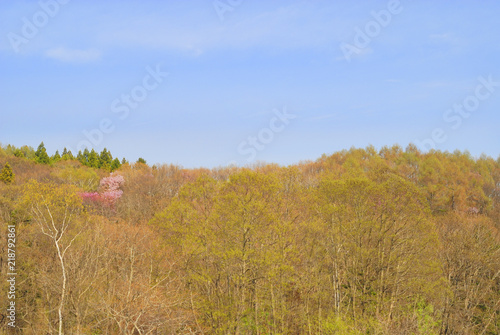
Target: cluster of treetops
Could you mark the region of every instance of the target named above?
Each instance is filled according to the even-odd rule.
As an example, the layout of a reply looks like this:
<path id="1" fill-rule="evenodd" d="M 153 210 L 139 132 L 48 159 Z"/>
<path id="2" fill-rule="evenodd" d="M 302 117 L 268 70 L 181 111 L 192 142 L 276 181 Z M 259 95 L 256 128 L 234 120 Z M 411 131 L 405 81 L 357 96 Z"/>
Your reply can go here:
<path id="1" fill-rule="evenodd" d="M 124 158 L 120 159 L 114 158 L 110 151 L 105 148 L 99 153 L 92 149 L 89 151 L 86 147 L 82 153 L 81 149 L 76 156 L 69 150 L 65 147 L 61 154 L 58 149 L 51 157 L 48 153 L 43 142 L 42 141 L 35 152 L 33 147 L 25 145 L 20 147 L 18 147 L 9 144 L 1 148 L 6 154 L 35 161 L 37 163 L 50 165 L 62 161 L 74 160 L 79 161 L 82 165 L 97 169 L 102 169 L 108 171 L 115 171 L 123 165 L 130 163 Z M 146 164 L 146 160 L 140 157 L 136 162 Z"/>

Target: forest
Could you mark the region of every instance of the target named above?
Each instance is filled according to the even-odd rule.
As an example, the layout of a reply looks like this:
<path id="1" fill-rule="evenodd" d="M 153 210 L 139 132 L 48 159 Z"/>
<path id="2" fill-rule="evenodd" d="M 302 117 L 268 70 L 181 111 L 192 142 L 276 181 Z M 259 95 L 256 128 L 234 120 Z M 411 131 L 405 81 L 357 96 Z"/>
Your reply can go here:
<path id="1" fill-rule="evenodd" d="M 42 142 L 38 148 L 0 145 L 0 256 L 1 284 L 0 334 L 431 334 L 500 334 L 500 157 L 473 157 L 467 152 L 420 151 L 415 145 L 356 148 L 323 155 L 314 161 L 305 161 L 289 166 L 259 163 L 244 167 L 234 166 L 190 169 L 168 164 L 148 165 L 144 159 L 133 162 L 113 157 L 110 151 L 57 152 L 50 156 Z M 15 269 L 15 286 L 8 280 Z M 15 302 L 15 318 L 8 309 Z"/>

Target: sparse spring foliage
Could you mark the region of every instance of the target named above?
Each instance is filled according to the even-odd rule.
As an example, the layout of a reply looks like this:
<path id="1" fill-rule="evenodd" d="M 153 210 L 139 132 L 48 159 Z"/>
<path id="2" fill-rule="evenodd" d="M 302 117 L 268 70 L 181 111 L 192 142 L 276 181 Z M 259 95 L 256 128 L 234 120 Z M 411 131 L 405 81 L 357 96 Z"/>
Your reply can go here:
<path id="1" fill-rule="evenodd" d="M 108 151 L 83 150 L 74 160 L 67 150 L 46 162 L 43 143 L 36 151 L 26 147 L 3 146 L 0 152 L 0 217 L 3 229 L 14 222 L 17 230 L 17 324 L 20 334 L 339 334 L 491 335 L 500 333 L 500 160 L 485 156 L 473 158 L 466 152 L 420 152 L 415 146 L 353 149 L 322 156 L 318 160 L 287 167 L 263 163 L 249 168 L 186 169 L 172 165 L 149 166 L 143 162 L 130 163 L 113 158 Z M 2 285 L 0 295 L 6 295 L 6 285 Z M 2 323 L 0 333 L 9 331 Z"/>

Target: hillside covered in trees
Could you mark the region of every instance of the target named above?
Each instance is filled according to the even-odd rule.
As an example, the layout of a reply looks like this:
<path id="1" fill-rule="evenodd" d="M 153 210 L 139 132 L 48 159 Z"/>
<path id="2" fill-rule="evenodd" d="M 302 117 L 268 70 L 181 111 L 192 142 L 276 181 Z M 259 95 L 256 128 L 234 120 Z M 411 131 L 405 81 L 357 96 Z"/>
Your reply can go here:
<path id="1" fill-rule="evenodd" d="M 8 242 L 9 227 L 15 226 L 16 328 L 19 334 L 426 334 L 500 334 L 500 159 L 484 156 L 474 158 L 466 152 L 420 152 L 415 146 L 354 149 L 324 155 L 317 160 L 285 167 L 272 164 L 208 169 L 187 169 L 172 165 L 147 165 L 143 159 L 133 164 L 113 157 L 109 151 L 57 152 L 50 157 L 42 143 L 38 148 L 6 146 L 0 147 L 0 265 L 3 279 L 9 274 L 7 258 L 11 246 Z M 8 300 L 1 298 L 1 331 L 8 333 Z M 10 282 L 2 279 L 0 296 L 7 297 Z"/>

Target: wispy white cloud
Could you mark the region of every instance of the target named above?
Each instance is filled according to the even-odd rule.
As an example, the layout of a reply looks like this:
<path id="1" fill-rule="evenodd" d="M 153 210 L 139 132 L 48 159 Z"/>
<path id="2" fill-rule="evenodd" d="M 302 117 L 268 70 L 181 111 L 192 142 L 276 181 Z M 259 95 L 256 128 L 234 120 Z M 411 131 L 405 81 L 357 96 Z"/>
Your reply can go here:
<path id="1" fill-rule="evenodd" d="M 338 43 L 343 35 L 343 26 L 352 27 L 353 22 L 346 23 L 335 6 L 326 6 L 323 11 L 318 11 L 318 6 L 310 3 L 301 2 L 296 4 L 285 5 L 273 8 L 267 8 L 263 11 L 240 8 L 233 13 L 239 18 L 222 23 L 218 19 L 215 12 L 207 12 L 187 11 L 177 16 L 167 11 L 142 11 L 131 13 L 125 10 L 119 20 L 105 13 L 94 17 L 94 24 L 90 27 L 83 28 L 79 27 L 78 34 L 86 33 L 93 34 L 93 41 L 99 43 L 102 48 L 125 47 L 135 47 L 174 50 L 197 56 L 214 49 L 249 49 L 257 47 L 269 47 L 286 49 L 318 47 L 329 48 Z M 207 8 L 212 10 L 211 5 Z"/>
<path id="2" fill-rule="evenodd" d="M 58 47 L 49 49 L 45 52 L 45 56 L 59 61 L 68 62 L 81 63 L 97 61 L 101 58 L 101 52 L 96 49 L 83 49 L 85 50 L 77 49 L 71 49 L 63 47 Z"/>
<path id="3" fill-rule="evenodd" d="M 100 50 L 105 50 L 107 54 L 118 48 L 135 48 L 179 51 L 195 57 L 213 50 L 250 49 L 265 47 L 284 50 L 297 49 L 310 49 L 337 50 L 337 45 L 350 34 L 357 21 L 345 14 L 347 6 L 341 3 L 330 4 L 299 1 L 291 4 L 239 7 L 231 13 L 231 19 L 221 22 L 209 2 L 204 10 L 180 3 L 175 4 L 166 2 L 162 7 L 153 2 L 145 2 L 144 6 L 132 3 L 122 4 L 117 8 L 116 3 L 111 1 L 102 3 L 75 3 L 65 8 L 64 15 L 60 15 L 57 22 L 49 26 L 27 46 L 25 51 L 36 52 L 62 45 L 73 45 L 76 35 L 82 45 L 91 45 Z M 99 58 L 99 53 L 95 50 L 68 50 L 63 47 L 48 50 L 46 56 L 63 61 L 91 61 Z M 370 53 L 372 49 L 366 48 L 354 56 L 362 57 Z M 92 25 L 82 18 L 92 16 Z M 4 19 L 4 15 L 0 12 L 0 19 Z"/>

